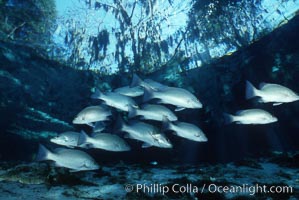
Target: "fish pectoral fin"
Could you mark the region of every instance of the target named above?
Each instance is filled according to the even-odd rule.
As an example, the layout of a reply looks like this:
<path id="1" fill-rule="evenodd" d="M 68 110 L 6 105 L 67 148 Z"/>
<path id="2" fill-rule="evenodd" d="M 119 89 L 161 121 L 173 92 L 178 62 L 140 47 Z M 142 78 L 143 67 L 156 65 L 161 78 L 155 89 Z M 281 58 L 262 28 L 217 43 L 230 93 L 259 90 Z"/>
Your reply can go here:
<path id="1" fill-rule="evenodd" d="M 143 143 L 142 146 L 142 148 L 148 148 L 152 146 L 151 144 L 147 143 Z"/>
<path id="2" fill-rule="evenodd" d="M 177 111 L 181 111 L 185 109 L 184 107 L 178 107 L 174 110 L 177 112 Z"/>
<path id="3" fill-rule="evenodd" d="M 273 106 L 277 106 L 282 104 L 284 103 L 273 103 Z"/>
<path id="4" fill-rule="evenodd" d="M 239 121 L 234 122 L 237 124 L 243 124 Z"/>
<path id="5" fill-rule="evenodd" d="M 87 125 L 93 128 L 96 126 L 92 123 L 87 123 Z"/>

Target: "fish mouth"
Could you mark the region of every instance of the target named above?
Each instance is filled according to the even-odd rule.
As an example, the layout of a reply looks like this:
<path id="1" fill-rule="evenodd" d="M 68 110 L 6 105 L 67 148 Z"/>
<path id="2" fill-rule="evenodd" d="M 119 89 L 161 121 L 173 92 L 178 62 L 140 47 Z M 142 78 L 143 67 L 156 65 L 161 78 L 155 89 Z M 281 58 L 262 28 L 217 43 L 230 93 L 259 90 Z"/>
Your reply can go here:
<path id="1" fill-rule="evenodd" d="M 76 117 L 72 122 L 74 124 L 84 124 L 85 122 L 77 119 Z"/>
<path id="2" fill-rule="evenodd" d="M 200 103 L 197 103 L 194 108 L 202 108 L 204 106 Z"/>
<path id="3" fill-rule="evenodd" d="M 171 121 L 177 121 L 179 119 L 177 117 L 173 117 L 172 119 L 171 117 Z"/>
<path id="4" fill-rule="evenodd" d="M 169 144 L 167 144 L 166 143 L 165 148 L 173 148 L 173 146 L 170 142 Z"/>
<path id="5" fill-rule="evenodd" d="M 299 99 L 299 95 L 298 97 L 294 99 L 294 101 L 298 101 Z"/>

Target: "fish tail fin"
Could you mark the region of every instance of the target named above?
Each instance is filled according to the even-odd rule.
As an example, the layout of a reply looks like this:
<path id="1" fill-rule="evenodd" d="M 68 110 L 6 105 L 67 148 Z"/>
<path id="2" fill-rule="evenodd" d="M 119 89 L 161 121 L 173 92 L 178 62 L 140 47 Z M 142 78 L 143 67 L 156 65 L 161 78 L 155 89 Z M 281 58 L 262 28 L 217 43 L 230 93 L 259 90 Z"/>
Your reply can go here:
<path id="1" fill-rule="evenodd" d="M 83 144 L 87 143 L 87 141 L 89 137 L 84 131 L 81 131 L 81 132 L 78 138 L 77 145 L 77 146 L 81 146 Z"/>
<path id="2" fill-rule="evenodd" d="M 121 116 L 119 115 L 116 121 L 116 123 L 113 129 L 113 132 L 119 132 L 123 131 L 126 126 L 126 125 Z"/>
<path id="3" fill-rule="evenodd" d="M 169 119 L 165 116 L 163 116 L 162 123 L 162 129 L 163 131 L 171 129 L 171 126 L 172 124 Z"/>
<path id="4" fill-rule="evenodd" d="M 256 96 L 258 96 L 258 89 L 255 88 L 251 82 L 247 81 L 246 82 L 246 99 L 250 99 Z"/>
<path id="5" fill-rule="evenodd" d="M 92 99 L 100 99 L 103 94 L 101 93 L 99 89 L 96 88 L 95 91 L 91 96 Z"/>
<path id="6" fill-rule="evenodd" d="M 224 121 L 225 124 L 229 124 L 233 122 L 234 122 L 234 116 L 230 114 L 226 113 L 223 113 Z"/>
<path id="7" fill-rule="evenodd" d="M 149 101 L 150 100 L 154 98 L 155 98 L 154 95 L 154 90 L 152 88 L 148 87 L 144 87 L 144 89 L 143 102 Z"/>
<path id="8" fill-rule="evenodd" d="M 39 143 L 39 147 L 38 152 L 36 156 L 35 160 L 38 161 L 48 160 L 50 158 L 48 158 L 50 153 L 51 153 L 44 145 L 40 144 Z"/>
<path id="9" fill-rule="evenodd" d="M 136 116 L 137 116 L 137 109 L 132 106 L 129 106 L 128 113 L 128 118 L 132 118 Z"/>
<path id="10" fill-rule="evenodd" d="M 143 83 L 142 79 L 136 74 L 133 74 L 132 83 L 131 81 L 130 87 L 140 86 L 144 84 L 141 83 Z"/>

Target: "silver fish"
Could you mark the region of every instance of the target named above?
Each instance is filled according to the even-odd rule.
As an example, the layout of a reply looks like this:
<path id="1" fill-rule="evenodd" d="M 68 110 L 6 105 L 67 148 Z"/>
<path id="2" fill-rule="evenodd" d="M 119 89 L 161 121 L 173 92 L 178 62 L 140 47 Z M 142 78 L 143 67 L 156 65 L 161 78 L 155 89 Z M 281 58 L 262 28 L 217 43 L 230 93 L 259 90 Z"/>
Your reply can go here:
<path id="1" fill-rule="evenodd" d="M 125 87 L 121 87 L 114 90 L 114 92 L 127 96 L 131 97 L 135 97 L 143 95 L 144 91 L 140 86 L 131 87 L 129 86 L 123 86 Z"/>
<path id="2" fill-rule="evenodd" d="M 143 81 L 135 74 L 134 73 L 133 79 L 131 85 L 132 86 L 140 85 L 140 86 L 144 87 L 144 94 L 143 98 L 144 102 L 156 98 L 156 99 L 160 99 L 159 103 L 169 104 L 177 106 L 176 110 L 174 111 L 179 111 L 184 109 L 187 108 L 202 108 L 202 105 L 200 101 L 190 92 L 189 91 L 182 88 L 173 87 L 169 87 L 153 81 L 151 80 L 147 82 Z"/>
<path id="3" fill-rule="evenodd" d="M 61 133 L 56 137 L 50 139 L 51 142 L 57 144 L 69 147 L 69 148 L 73 148 L 77 146 L 78 140 L 80 134 L 79 132 L 67 131 L 69 132 L 65 132 Z"/>
<path id="4" fill-rule="evenodd" d="M 174 131 L 176 135 L 193 141 L 202 142 L 207 142 L 208 140 L 206 136 L 202 130 L 198 127 L 194 125 L 189 123 L 181 122 L 171 123 L 165 116 L 163 119 L 163 128 L 166 130 L 170 130 Z"/>
<path id="5" fill-rule="evenodd" d="M 134 73 L 132 82 L 130 87 L 134 86 L 139 85 L 145 88 L 144 89 L 143 101 L 148 101 L 152 99 L 160 99 L 159 103 L 170 104 L 178 107 L 174 111 L 179 111 L 184 109 L 187 108 L 202 108 L 202 105 L 200 101 L 190 92 L 189 91 L 182 88 L 173 87 L 169 87 L 167 86 L 151 80 L 152 79 L 147 79 L 147 81 L 143 81 L 135 74 Z"/>
<path id="6" fill-rule="evenodd" d="M 120 131 L 121 131 L 129 133 L 124 137 L 128 138 L 143 141 L 144 143 L 141 148 L 145 148 L 149 147 L 154 146 L 162 148 L 172 148 L 172 144 L 171 143 L 165 135 L 160 132 L 157 128 L 149 124 L 148 124 L 141 122 L 136 122 L 129 125 L 125 124 L 120 118 L 118 121 L 118 127 Z"/>
<path id="7" fill-rule="evenodd" d="M 123 95 L 113 92 L 101 93 L 97 88 L 95 92 L 91 97 L 91 98 L 104 100 L 107 105 L 118 109 L 123 111 L 127 111 L 128 113 L 129 106 L 135 107 L 138 108 L 138 106 L 136 102 L 131 98 L 127 96 Z"/>
<path id="8" fill-rule="evenodd" d="M 93 158 L 83 151 L 70 149 L 62 148 L 58 148 L 56 149 L 52 152 L 47 149 L 42 145 L 39 145 L 39 150 L 36 159 L 37 161 L 50 160 L 54 161 L 56 165 L 56 166 L 63 167 L 71 169 L 71 172 L 81 171 L 88 170 L 94 170 L 99 169 L 99 165 L 95 162 Z"/>
<path id="9" fill-rule="evenodd" d="M 86 145 L 86 143 L 88 147 L 93 148 L 103 149 L 109 151 L 114 151 L 119 152 L 124 151 L 128 151 L 131 149 L 127 142 L 118 136 L 116 135 L 105 133 L 97 133 L 92 135 L 92 137 L 88 136 L 85 132 L 82 131 L 79 138 L 78 143 L 78 145 Z"/>
<path id="10" fill-rule="evenodd" d="M 186 90 L 181 88 L 172 87 L 168 87 L 168 88 L 161 91 L 155 91 L 150 88 L 145 88 L 143 101 L 147 101 L 151 99 L 160 99 L 159 103 L 168 104 L 170 104 L 178 107 L 174 111 L 179 111 L 184 109 L 187 108 L 202 108 L 202 104 L 201 103 L 193 94 Z"/>
<path id="11" fill-rule="evenodd" d="M 111 116 L 111 111 L 108 109 L 102 106 L 90 106 L 85 108 L 77 114 L 73 121 L 74 124 L 90 124 L 94 122 L 108 120 L 108 117 Z"/>
<path id="12" fill-rule="evenodd" d="M 288 88 L 285 87 L 277 84 L 263 83 L 260 84 L 259 89 L 255 88 L 249 81 L 246 81 L 246 99 L 249 99 L 255 97 L 260 97 L 259 101 L 263 103 L 267 103 L 269 102 L 273 103 L 273 107 L 279 105 L 283 103 L 287 103 L 297 101 L 299 100 L 299 96 L 294 92 Z"/>
<path id="13" fill-rule="evenodd" d="M 277 118 L 268 112 L 264 110 L 260 109 L 249 109 L 247 110 L 241 110 L 237 112 L 236 111 L 236 115 L 224 114 L 225 119 L 225 123 L 230 123 L 235 122 L 238 124 L 267 124 L 275 122 L 279 121 L 278 120 Z"/>
<path id="14" fill-rule="evenodd" d="M 131 107 L 129 109 L 128 117 L 131 118 L 137 116 L 142 116 L 142 119 L 151 120 L 162 121 L 164 116 L 168 118 L 171 121 L 176 121 L 177 119 L 177 117 L 171 110 L 164 106 L 160 105 L 148 104 L 144 104 L 141 109 L 138 109 Z"/>
<path id="15" fill-rule="evenodd" d="M 133 77 L 130 87 L 134 87 L 139 86 L 153 89 L 153 90 L 157 91 L 161 90 L 160 91 L 165 89 L 169 87 L 158 82 L 154 81 L 151 79 L 146 79 L 143 81 L 138 75 L 134 74 Z"/>

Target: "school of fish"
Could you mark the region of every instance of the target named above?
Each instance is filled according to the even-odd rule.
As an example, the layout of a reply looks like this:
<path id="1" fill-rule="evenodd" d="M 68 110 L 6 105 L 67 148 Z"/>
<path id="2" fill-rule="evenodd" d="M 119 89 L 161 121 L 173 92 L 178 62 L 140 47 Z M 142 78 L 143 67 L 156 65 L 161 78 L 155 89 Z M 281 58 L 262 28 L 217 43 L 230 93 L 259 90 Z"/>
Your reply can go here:
<path id="1" fill-rule="evenodd" d="M 173 148 L 173 144 L 168 138 L 166 133 L 170 131 L 176 136 L 196 142 L 207 142 L 208 139 L 205 133 L 197 126 L 191 123 L 180 121 L 175 113 L 185 109 L 199 109 L 204 107 L 197 97 L 186 89 L 175 87 L 170 87 L 149 79 L 142 80 L 134 73 L 131 85 L 118 88 L 108 92 L 102 92 L 96 88 L 91 98 L 99 100 L 102 104 L 94 106 L 89 106 L 79 111 L 72 122 L 74 124 L 92 126 L 92 133 L 88 134 L 82 130 L 81 132 L 70 131 L 61 133 L 56 137 L 50 139 L 51 142 L 65 147 L 63 148 L 57 148 L 51 151 L 44 146 L 40 144 L 36 159 L 37 161 L 50 160 L 54 161 L 56 166 L 68 168 L 72 172 L 99 169 L 99 166 L 92 157 L 83 151 L 76 148 L 86 149 L 91 148 L 100 149 L 108 151 L 119 152 L 130 151 L 131 148 L 125 139 L 131 139 L 142 143 L 141 148 L 155 147 L 162 148 Z M 248 81 L 246 81 L 246 99 L 257 97 L 261 103 L 273 103 L 274 106 L 299 100 L 299 96 L 294 92 L 288 88 L 277 84 L 261 83 L 258 90 Z M 267 124 L 276 122 L 279 120 L 270 113 L 264 110 L 255 108 L 237 111 L 235 115 L 224 113 L 224 122 L 227 124 L 235 122 L 237 124 Z M 113 123 L 114 127 L 113 131 L 107 129 L 106 125 L 108 122 Z M 143 95 L 143 104 L 139 105 L 135 99 Z M 161 123 L 160 127 L 153 125 L 154 121 Z"/>

